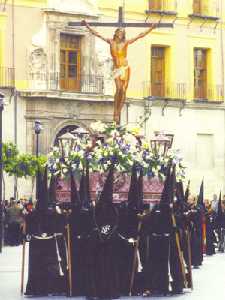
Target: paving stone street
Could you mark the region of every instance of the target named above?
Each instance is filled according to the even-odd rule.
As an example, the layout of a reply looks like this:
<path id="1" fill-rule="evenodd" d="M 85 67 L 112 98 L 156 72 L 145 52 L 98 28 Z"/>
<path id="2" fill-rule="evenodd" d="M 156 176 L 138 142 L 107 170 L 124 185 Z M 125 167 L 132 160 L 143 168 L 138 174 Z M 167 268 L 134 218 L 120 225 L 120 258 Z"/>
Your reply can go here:
<path id="1" fill-rule="evenodd" d="M 159 297 L 151 297 L 148 299 L 154 300 L 159 299 L 164 300 L 168 299 L 189 300 L 223 300 L 225 296 L 225 254 L 218 253 L 211 257 L 205 257 L 203 266 L 199 269 L 193 269 L 194 290 L 191 293 L 188 289 L 184 294 L 175 296 Z M 17 247 L 4 247 L 3 252 L 0 256 L 0 300 L 11 300 L 26 299 L 26 297 L 20 295 L 21 270 L 22 250 L 22 245 Z M 50 297 L 33 298 L 42 300 L 51 299 L 55 300 L 62 299 L 68 299 L 65 297 L 54 296 Z M 142 297 L 132 297 L 132 300 L 135 300 L 135 298 L 142 299 Z M 27 270 L 27 258 L 26 261 L 26 265 L 25 269 Z M 26 274 L 25 275 L 25 285 L 26 283 Z M 123 297 L 124 300 L 129 298 Z"/>

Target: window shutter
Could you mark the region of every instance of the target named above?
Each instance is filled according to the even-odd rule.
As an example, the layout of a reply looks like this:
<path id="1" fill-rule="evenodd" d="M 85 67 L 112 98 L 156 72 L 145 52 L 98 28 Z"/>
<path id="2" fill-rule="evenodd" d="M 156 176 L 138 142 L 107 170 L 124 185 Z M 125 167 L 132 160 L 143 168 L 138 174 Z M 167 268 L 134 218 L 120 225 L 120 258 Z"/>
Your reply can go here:
<path id="1" fill-rule="evenodd" d="M 204 49 L 196 48 L 198 49 L 194 49 L 194 80 L 195 98 L 198 99 L 206 99 L 207 97 L 207 51 L 208 50 Z"/>
<path id="2" fill-rule="evenodd" d="M 162 0 L 149 0 L 149 10 L 161 10 L 162 8 Z"/>
<path id="3" fill-rule="evenodd" d="M 164 97 L 165 95 L 165 50 L 163 47 L 152 47 L 151 69 L 151 96 L 153 96 Z"/>
<path id="4" fill-rule="evenodd" d="M 196 14 L 201 14 L 201 7 L 202 5 L 201 4 L 202 0 L 193 0 L 193 13 Z"/>
<path id="5" fill-rule="evenodd" d="M 80 55 L 81 50 L 80 47 L 80 37 L 73 35 L 65 34 L 61 34 L 60 39 L 60 88 L 66 90 L 80 91 Z"/>

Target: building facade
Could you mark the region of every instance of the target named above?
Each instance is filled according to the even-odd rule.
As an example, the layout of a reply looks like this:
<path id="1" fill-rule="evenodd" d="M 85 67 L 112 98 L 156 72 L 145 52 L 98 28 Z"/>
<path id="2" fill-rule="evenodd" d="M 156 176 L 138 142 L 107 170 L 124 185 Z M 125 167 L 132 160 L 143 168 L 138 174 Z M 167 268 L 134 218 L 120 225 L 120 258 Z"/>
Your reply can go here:
<path id="1" fill-rule="evenodd" d="M 111 74 L 112 62 L 107 44 L 91 35 L 86 28 L 70 26 L 70 22 L 79 21 L 115 22 L 118 18 L 118 7 L 123 5 L 125 13 L 125 22 L 160 22 L 173 23 L 174 27 L 157 29 L 144 38 L 131 45 L 128 50 L 128 61 L 131 68 L 131 74 L 126 103 L 123 110 L 122 119 L 123 124 L 137 122 L 145 119 L 143 132 L 150 138 L 156 130 L 164 130 L 174 134 L 174 148 L 180 149 L 187 167 L 187 179 L 191 179 L 192 192 L 196 192 L 204 175 L 206 194 L 210 197 L 221 189 L 225 192 L 225 149 L 224 62 L 225 5 L 222 0 L 117 0 L 111 1 L 99 0 L 16 0 L 12 2 L 2 1 L 0 9 L 0 90 L 6 94 L 6 103 L 4 111 L 3 140 L 16 142 L 21 152 L 35 152 L 35 136 L 33 126 L 36 119 L 40 120 L 43 125 L 39 145 L 41 153 L 47 153 L 54 144 L 60 133 L 80 126 L 89 129 L 90 123 L 96 120 L 111 122 L 113 114 L 113 100 L 114 86 Z M 32 183 L 18 181 L 18 195 L 29 195 L 32 191 Z M 106 37 L 113 37 L 115 28 L 97 26 L 96 30 Z M 13 194 L 15 183 L 13 179 L 6 180 L 6 198 Z M 136 28 L 126 28 L 126 37 L 131 38 L 146 29 Z"/>

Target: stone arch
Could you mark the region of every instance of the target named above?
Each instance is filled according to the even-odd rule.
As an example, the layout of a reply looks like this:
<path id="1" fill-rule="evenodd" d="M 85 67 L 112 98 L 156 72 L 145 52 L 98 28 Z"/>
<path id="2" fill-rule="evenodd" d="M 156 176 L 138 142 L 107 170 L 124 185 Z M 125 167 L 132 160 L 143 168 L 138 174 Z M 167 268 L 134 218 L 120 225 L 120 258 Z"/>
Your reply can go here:
<path id="1" fill-rule="evenodd" d="M 51 142 L 50 147 L 51 147 L 55 144 L 55 140 L 61 131 L 63 135 L 63 129 L 65 128 L 69 128 L 69 126 L 74 127 L 74 129 L 79 127 L 83 128 L 91 133 L 92 133 L 92 130 L 83 122 L 75 120 L 70 120 L 63 121 L 58 124 L 59 125 L 55 127 L 54 132 L 51 138 Z"/>

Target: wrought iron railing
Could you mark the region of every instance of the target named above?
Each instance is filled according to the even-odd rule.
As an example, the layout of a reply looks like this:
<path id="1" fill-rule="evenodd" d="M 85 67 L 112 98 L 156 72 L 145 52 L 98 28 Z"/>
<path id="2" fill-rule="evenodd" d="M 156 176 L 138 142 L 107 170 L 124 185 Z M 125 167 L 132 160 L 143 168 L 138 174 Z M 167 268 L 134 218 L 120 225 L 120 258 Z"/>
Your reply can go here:
<path id="1" fill-rule="evenodd" d="M 213 101 L 220 102 L 224 101 L 224 89 L 222 85 L 217 85 L 209 86 L 203 85 L 201 86 L 194 86 L 194 100 L 205 101 Z"/>
<path id="2" fill-rule="evenodd" d="M 147 81 L 149 82 L 144 82 L 144 98 L 151 97 L 149 98 L 166 99 L 180 99 L 185 100 L 187 97 L 187 85 L 184 83 L 173 83 L 151 82 Z"/>
<path id="3" fill-rule="evenodd" d="M 193 8 L 193 12 L 192 12 L 194 16 L 211 17 L 218 18 L 219 16 L 219 10 L 218 1 L 216 0 L 209 1 L 207 0 L 193 0 L 192 6 Z"/>
<path id="4" fill-rule="evenodd" d="M 28 85 L 30 89 L 37 90 L 60 90 L 73 92 L 84 93 L 89 93 L 102 94 L 104 91 L 104 83 L 103 76 L 93 75 L 87 75 L 81 74 L 76 78 L 63 78 L 61 72 L 37 72 L 29 74 L 28 79 L 29 84 Z"/>
<path id="5" fill-rule="evenodd" d="M 149 12 L 158 12 L 162 11 L 167 12 L 171 11 L 176 12 L 177 8 L 177 1 L 175 0 L 149 0 Z"/>
<path id="6" fill-rule="evenodd" d="M 80 89 L 81 92 L 88 93 L 92 93 L 103 94 L 104 90 L 104 80 L 103 76 L 91 75 L 81 75 L 80 80 L 81 84 Z"/>
<path id="7" fill-rule="evenodd" d="M 144 82 L 143 87 L 143 97 L 157 100 L 164 99 L 187 100 L 204 101 L 213 102 L 224 102 L 224 89 L 222 85 L 211 85 L 197 86 L 191 85 L 184 83 L 176 83 L 148 82 Z"/>
<path id="8" fill-rule="evenodd" d="M 11 68 L 0 66 L 0 87 L 3 88 L 7 88 L 14 87 L 15 85 L 15 69 L 13 68 Z"/>

